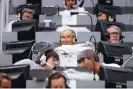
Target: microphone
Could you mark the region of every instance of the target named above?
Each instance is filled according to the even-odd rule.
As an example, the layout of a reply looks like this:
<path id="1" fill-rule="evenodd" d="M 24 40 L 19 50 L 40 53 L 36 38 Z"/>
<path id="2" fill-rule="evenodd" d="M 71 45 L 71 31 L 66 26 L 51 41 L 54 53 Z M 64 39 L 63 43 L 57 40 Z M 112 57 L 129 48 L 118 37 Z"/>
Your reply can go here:
<path id="1" fill-rule="evenodd" d="M 84 3 L 84 0 L 80 0 L 78 4 L 73 7 L 82 7 Z"/>
<path id="2" fill-rule="evenodd" d="M 70 12 L 71 15 L 75 15 L 81 13 L 86 14 L 90 17 L 91 21 L 91 30 L 94 31 L 93 26 L 93 20 L 91 15 L 87 12 Z"/>

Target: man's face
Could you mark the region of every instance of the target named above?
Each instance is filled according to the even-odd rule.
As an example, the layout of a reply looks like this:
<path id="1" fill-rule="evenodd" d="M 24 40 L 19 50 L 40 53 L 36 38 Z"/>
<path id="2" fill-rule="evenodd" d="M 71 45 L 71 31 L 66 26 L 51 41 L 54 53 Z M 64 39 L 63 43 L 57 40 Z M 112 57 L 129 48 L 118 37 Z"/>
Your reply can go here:
<path id="1" fill-rule="evenodd" d="M 70 45 L 74 44 L 73 41 L 74 37 L 74 33 L 72 31 L 68 30 L 67 30 L 63 32 L 61 36 L 61 44 L 64 45 Z"/>
<path id="2" fill-rule="evenodd" d="M 119 30 L 118 30 L 114 28 L 111 28 L 108 30 L 110 37 L 109 41 L 112 43 L 118 43 L 120 40 L 120 34 Z"/>
<path id="3" fill-rule="evenodd" d="M 11 81 L 6 79 L 4 79 L 1 81 L 0 88 L 11 88 Z"/>
<path id="4" fill-rule="evenodd" d="M 73 9 L 75 5 L 76 1 L 77 0 L 66 0 L 66 2 L 65 2 L 68 9 Z"/>
<path id="5" fill-rule="evenodd" d="M 89 73 L 93 72 L 94 69 L 93 60 L 91 59 L 88 60 L 88 58 L 86 58 L 82 59 L 82 62 L 80 63 L 81 67 L 82 67 L 88 71 Z"/>
<path id="6" fill-rule="evenodd" d="M 98 20 L 107 21 L 107 15 L 103 13 L 102 15 L 98 16 Z"/>
<path id="7" fill-rule="evenodd" d="M 22 16 L 22 21 L 27 20 L 32 20 L 33 19 L 33 15 L 34 14 L 30 13 L 25 12 Z"/>
<path id="8" fill-rule="evenodd" d="M 55 79 L 54 78 L 51 82 L 51 88 L 66 88 L 65 82 L 64 78 L 60 77 L 62 78 Z"/>

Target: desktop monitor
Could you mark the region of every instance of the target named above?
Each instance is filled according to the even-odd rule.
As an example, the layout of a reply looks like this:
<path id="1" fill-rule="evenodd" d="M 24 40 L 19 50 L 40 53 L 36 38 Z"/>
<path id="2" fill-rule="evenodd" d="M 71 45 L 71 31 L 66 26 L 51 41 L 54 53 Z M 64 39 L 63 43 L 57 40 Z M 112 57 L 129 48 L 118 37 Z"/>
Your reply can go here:
<path id="1" fill-rule="evenodd" d="M 104 56 L 104 62 L 107 63 L 113 63 L 118 62 L 119 63 L 120 61 L 120 64 L 123 64 L 123 55 L 127 54 L 131 55 L 132 54 L 131 50 L 127 44 L 121 43 L 111 43 L 107 41 L 101 41 L 100 43 L 99 41 L 98 52 L 103 54 Z M 119 61 L 117 60 L 120 59 Z"/>
<path id="2" fill-rule="evenodd" d="M 18 39 L 19 41 L 24 40 L 34 40 L 35 38 L 35 32 L 37 28 L 37 24 L 36 20 L 30 20 L 26 21 L 22 21 L 14 22 L 12 25 L 12 31 L 14 32 L 18 32 Z"/>
<path id="3" fill-rule="evenodd" d="M 119 14 L 122 14 L 121 8 L 117 6 L 113 6 L 105 5 L 96 4 L 95 6 L 94 13 L 97 14 L 100 12 L 104 12 L 108 13 L 109 16 L 114 16 L 114 17 Z"/>
<path id="4" fill-rule="evenodd" d="M 113 0 L 98 0 L 98 4 L 103 5 L 113 5 Z"/>
<path id="5" fill-rule="evenodd" d="M 7 54 L 12 54 L 13 56 L 12 55 L 13 59 L 13 61 L 12 59 L 13 63 L 14 63 L 18 61 L 29 57 L 31 59 L 32 59 L 32 55 L 29 55 L 30 51 L 31 51 L 31 47 L 34 43 L 36 41 L 32 40 L 30 41 L 18 41 L 8 42 L 4 45 L 6 45 L 5 50 L 2 51 Z"/>
<path id="6" fill-rule="evenodd" d="M 0 72 L 5 73 L 6 73 L 11 76 L 12 80 L 12 88 L 26 88 L 26 78 L 27 80 L 29 76 L 29 72 L 30 68 L 29 65 L 11 65 L 9 66 L 0 66 Z"/>
<path id="7" fill-rule="evenodd" d="M 114 67 L 102 66 L 101 69 L 103 72 L 100 73 L 99 76 L 105 76 L 103 77 L 106 82 L 105 87 L 106 85 L 106 89 L 107 87 L 110 88 L 117 88 L 118 86 L 121 87 L 119 86 L 124 87 L 128 86 L 126 85 L 127 81 L 133 81 L 133 71 L 130 69 L 118 68 Z M 113 84 L 115 86 L 110 86 Z"/>

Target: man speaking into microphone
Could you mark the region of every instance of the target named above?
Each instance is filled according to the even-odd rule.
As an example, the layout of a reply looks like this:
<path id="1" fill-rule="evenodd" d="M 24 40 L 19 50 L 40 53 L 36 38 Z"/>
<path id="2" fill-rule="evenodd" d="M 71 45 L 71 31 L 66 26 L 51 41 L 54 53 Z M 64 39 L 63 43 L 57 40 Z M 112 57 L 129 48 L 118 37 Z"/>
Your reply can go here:
<path id="1" fill-rule="evenodd" d="M 70 16 L 70 12 L 73 11 L 81 12 L 85 12 L 85 9 L 81 6 L 83 6 L 84 0 L 79 0 L 81 1 L 75 0 L 65 0 L 65 5 L 66 9 L 64 11 L 60 11 L 60 15 L 65 15 L 65 14 L 69 15 L 67 14 L 68 12 Z"/>

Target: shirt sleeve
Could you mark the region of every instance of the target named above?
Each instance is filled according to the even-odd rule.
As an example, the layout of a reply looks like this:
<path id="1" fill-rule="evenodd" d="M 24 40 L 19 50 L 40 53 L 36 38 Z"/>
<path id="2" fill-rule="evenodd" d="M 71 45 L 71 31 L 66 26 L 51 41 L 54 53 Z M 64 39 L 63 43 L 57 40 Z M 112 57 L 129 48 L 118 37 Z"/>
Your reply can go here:
<path id="1" fill-rule="evenodd" d="M 12 24 L 16 21 L 12 21 L 7 25 L 6 30 L 8 32 L 12 32 Z"/>
<path id="2" fill-rule="evenodd" d="M 30 65 L 30 69 L 32 70 L 33 69 L 38 69 L 39 67 L 40 66 L 31 60 L 29 59 L 24 59 L 19 61 L 13 64 L 15 65 L 26 64 Z"/>

